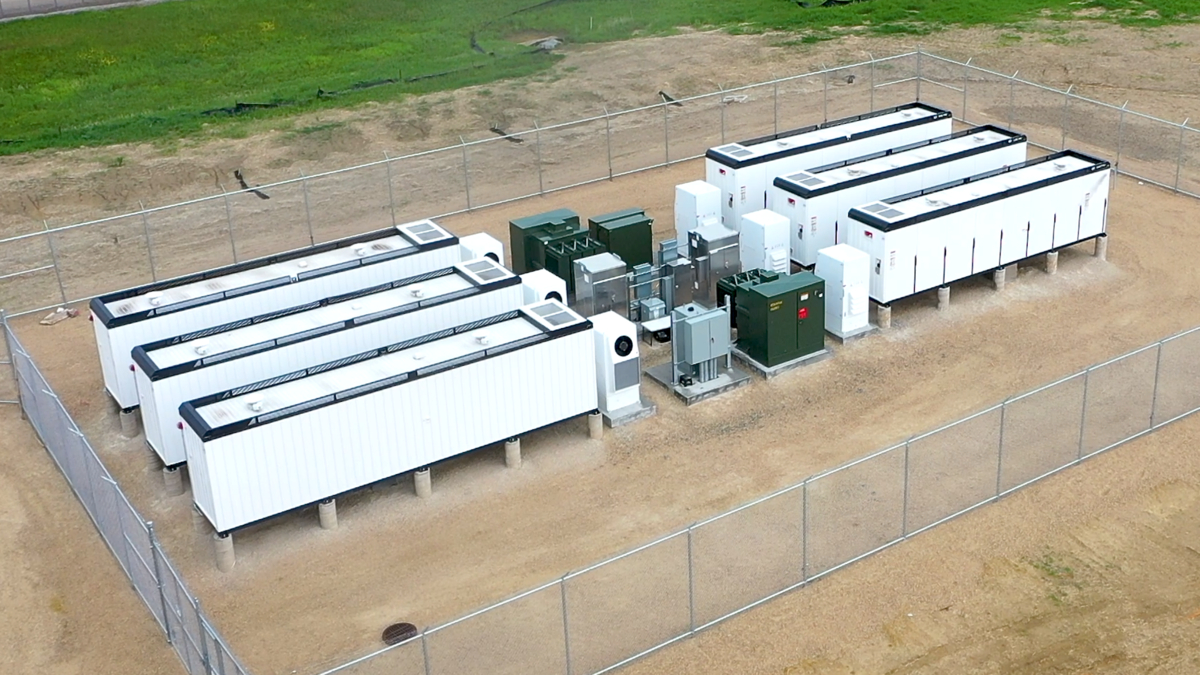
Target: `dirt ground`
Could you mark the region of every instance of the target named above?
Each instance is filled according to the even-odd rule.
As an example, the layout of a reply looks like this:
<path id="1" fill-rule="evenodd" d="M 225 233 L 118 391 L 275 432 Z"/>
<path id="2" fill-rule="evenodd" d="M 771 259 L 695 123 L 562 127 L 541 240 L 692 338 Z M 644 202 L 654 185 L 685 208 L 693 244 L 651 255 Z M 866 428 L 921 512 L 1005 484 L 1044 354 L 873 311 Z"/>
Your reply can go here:
<path id="1" fill-rule="evenodd" d="M 927 297 L 898 305 L 894 330 L 840 350 L 835 359 L 686 411 L 648 382 L 644 391 L 660 405 L 655 421 L 610 433 L 602 444 L 585 440 L 581 421 L 528 436 L 521 472 L 504 471 L 496 448 L 435 467 L 435 497 L 423 503 L 405 484 L 369 491 L 338 503 L 342 527 L 333 533 L 315 528 L 315 513 L 296 514 L 237 535 L 238 568 L 218 575 L 205 541 L 191 530 L 186 498 L 168 499 L 146 461 L 146 450 L 119 438 L 102 392 L 88 325 L 80 319 L 46 329 L 24 320 L 18 328 L 26 344 L 137 506 L 155 521 L 170 552 L 232 646 L 256 673 L 309 672 L 376 647 L 381 627 L 395 619 L 430 625 L 678 528 L 677 527 L 1200 321 L 1196 272 L 1187 253 L 1200 204 L 1122 178 L 1110 208 L 1108 265 L 1086 255 L 1088 251 L 1064 251 L 1057 277 L 1028 266 L 1002 296 L 973 281 L 956 286 L 949 314 L 935 314 Z M 770 619 L 778 632 L 802 633 L 813 642 L 775 643 L 773 656 L 747 642 L 745 662 L 711 644 L 768 608 L 656 658 L 707 659 L 686 668 L 721 673 L 731 663 L 756 672 L 957 672 L 982 667 L 973 630 L 1000 624 L 861 623 L 869 640 L 886 643 L 892 631 L 904 647 L 856 657 L 849 631 L 832 619 L 853 620 L 843 596 L 824 596 L 851 578 L 878 584 L 898 607 L 923 607 L 913 584 L 951 589 L 959 569 L 997 569 L 970 612 L 1011 618 L 1020 636 L 1002 643 L 1033 664 L 1070 648 L 1061 623 L 1018 623 L 1049 582 L 1039 572 L 1070 566 L 1081 587 L 1053 592 L 1065 605 L 1137 598 L 1131 575 L 1101 576 L 1061 533 L 1099 526 L 1090 521 L 1100 512 L 1079 507 L 1066 488 L 1102 490 L 1078 477 L 1134 448 L 1162 444 L 1162 452 L 1186 464 L 1189 421 L 1034 489 L 1051 494 L 1030 509 L 1047 520 L 1026 519 L 1022 494 L 857 566 L 783 602 L 819 602 L 807 614 L 829 618 L 815 625 Z M 1085 81 L 1106 99 L 1136 96 L 1139 107 L 1174 118 L 1195 107 L 1198 75 L 1182 63 L 1200 53 L 1200 30 L 1126 31 L 1099 27 L 1079 30 L 1088 40 L 1069 47 L 1031 37 L 1019 47 L 997 45 L 997 34 L 945 32 L 927 41 L 927 47 L 1050 82 Z M 744 81 L 854 59 L 859 51 L 899 51 L 900 44 L 851 39 L 809 50 L 772 47 L 771 38 L 689 35 L 577 50 L 563 64 L 577 69 L 560 79 L 527 85 L 560 97 L 546 99 L 558 112 L 585 98 L 579 84 L 630 97 L 631 82 L 665 89 L 662 73 L 670 71 L 673 94 L 710 90 L 712 72 Z M 659 237 L 670 229 L 670 186 L 700 176 L 698 163 L 687 164 L 445 220 L 458 233 L 499 233 L 510 216 L 569 205 L 585 215 L 638 203 L 658 218 Z M 37 204 L 94 214 L 95 182 L 112 172 L 63 155 L 4 160 Z M 212 190 L 185 154 L 228 157 L 240 163 L 266 147 L 280 160 L 291 152 L 270 137 L 215 142 L 130 167 L 125 192 Z M 1117 511 L 1104 525 L 1137 565 L 1155 564 L 1163 557 Z M 880 562 L 903 556 L 933 555 L 934 543 L 955 530 L 955 543 L 935 547 L 959 567 L 930 575 L 928 558 L 911 562 L 912 572 L 903 584 Z M 1145 481 L 1116 494 L 1136 507 L 1165 489 L 1134 459 Z M 886 660 L 904 651 L 919 659 L 926 651 L 961 659 L 960 669 Z M 1122 629 L 1128 642 L 1160 640 L 1162 625 L 1148 619 Z M 497 95 L 443 94 L 466 119 L 489 119 L 471 102 Z M 4 221 L 16 228 L 29 200 L 0 198 Z M 1015 523 L 1021 534 L 997 541 L 998 526 L 963 529 L 980 518 Z M 1148 584 L 1144 592 L 1196 598 L 1194 573 L 1188 587 Z M 1165 531 L 1186 533 L 1193 487 Z M 346 125 L 361 132 L 385 106 L 338 114 L 367 120 Z M 1094 611 L 1098 636 L 1117 630 L 1101 620 L 1120 621 L 1120 612 Z M 97 648 L 90 652 L 100 665 L 138 651 Z M 1195 468 L 1153 467 L 1193 486 Z M 129 593 L 130 619 L 154 627 Z M 1049 550 L 1053 563 L 1031 566 L 1025 560 Z M 384 138 L 361 137 L 362 147 L 385 147 Z M 675 662 L 651 661 L 637 667 L 675 669 Z M 318 161 L 352 162 L 346 156 L 326 152 Z M 1114 94 L 1103 82 L 1132 87 Z"/>

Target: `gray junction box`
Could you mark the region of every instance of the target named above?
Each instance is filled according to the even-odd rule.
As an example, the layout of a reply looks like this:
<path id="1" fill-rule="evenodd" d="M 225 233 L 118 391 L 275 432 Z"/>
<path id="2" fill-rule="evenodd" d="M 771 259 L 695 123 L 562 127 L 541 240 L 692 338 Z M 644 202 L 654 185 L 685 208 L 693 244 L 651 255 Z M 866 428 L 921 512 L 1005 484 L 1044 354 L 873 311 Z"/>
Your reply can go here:
<path id="1" fill-rule="evenodd" d="M 715 379 L 720 372 L 722 360 L 728 360 L 730 353 L 730 320 L 728 312 L 723 309 L 710 309 L 691 302 L 672 311 L 672 347 L 676 381 L 689 380 L 702 383 Z"/>

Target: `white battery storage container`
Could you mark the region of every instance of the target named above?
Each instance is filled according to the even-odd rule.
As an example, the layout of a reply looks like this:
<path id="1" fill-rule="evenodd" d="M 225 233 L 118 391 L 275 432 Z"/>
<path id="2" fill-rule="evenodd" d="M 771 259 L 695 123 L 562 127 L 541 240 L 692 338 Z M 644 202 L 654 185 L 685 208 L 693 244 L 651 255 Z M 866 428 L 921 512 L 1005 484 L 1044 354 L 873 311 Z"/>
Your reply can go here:
<path id="1" fill-rule="evenodd" d="M 706 153 L 706 182 L 720 188 L 722 221 L 728 227 L 736 229 L 745 213 L 773 207 L 769 202 L 769 189 L 775 177 L 950 134 L 953 130 L 951 112 L 922 103 L 912 103 L 710 149 Z"/>
<path id="2" fill-rule="evenodd" d="M 546 301 L 520 310 L 253 385 L 212 395 L 181 406 L 194 501 L 218 532 L 224 532 L 555 423 L 598 409 L 592 324 L 557 301 Z"/>
<path id="3" fill-rule="evenodd" d="M 146 441 L 168 467 L 186 461 L 179 407 L 185 401 L 325 363 L 387 345 L 517 309 L 526 303 L 520 279 L 487 257 L 466 263 L 358 292 L 134 348 L 132 353 Z"/>
<path id="4" fill-rule="evenodd" d="M 882 305 L 980 272 L 984 272 L 1105 234 L 1111 165 L 1104 160 L 1069 150 L 936 188 L 850 209 L 847 243 L 867 253 L 871 257 L 870 296 Z"/>
<path id="5" fill-rule="evenodd" d="M 825 281 L 825 330 L 843 340 L 862 333 L 869 329 L 869 303 L 870 259 L 867 254 L 846 244 L 840 244 L 819 250 L 814 273 Z"/>
<path id="6" fill-rule="evenodd" d="M 674 209 L 676 237 L 677 242 L 687 242 L 688 233 L 704 225 L 721 222 L 721 192 L 719 188 L 704 181 L 694 181 L 676 186 Z"/>
<path id="7" fill-rule="evenodd" d="M 425 220 L 363 235 L 93 298 L 90 308 L 106 388 L 123 410 L 139 405 L 130 354 L 135 346 L 385 283 L 461 263 L 459 240 L 431 221 Z"/>
<path id="8" fill-rule="evenodd" d="M 636 324 L 615 312 L 609 311 L 594 316 L 589 319 L 593 323 L 595 342 L 595 366 L 597 374 L 598 407 L 603 413 L 611 418 L 615 412 L 640 406 L 640 381 L 641 373 Z"/>
<path id="9" fill-rule="evenodd" d="M 934 187 L 955 180 L 1022 163 L 1026 158 L 1026 136 L 1002 128 L 988 125 L 897 148 L 873 155 L 836 163 L 775 178 L 772 189 L 772 209 L 788 217 L 792 260 L 806 267 L 815 265 L 818 251 L 845 241 L 841 230 L 850 208 L 871 202 Z"/>
<path id="10" fill-rule="evenodd" d="M 750 213 L 742 217 L 739 242 L 741 266 L 742 271 L 762 269 L 783 275 L 790 274 L 790 241 L 789 237 L 790 223 L 788 218 L 772 211 L 764 209 Z"/>

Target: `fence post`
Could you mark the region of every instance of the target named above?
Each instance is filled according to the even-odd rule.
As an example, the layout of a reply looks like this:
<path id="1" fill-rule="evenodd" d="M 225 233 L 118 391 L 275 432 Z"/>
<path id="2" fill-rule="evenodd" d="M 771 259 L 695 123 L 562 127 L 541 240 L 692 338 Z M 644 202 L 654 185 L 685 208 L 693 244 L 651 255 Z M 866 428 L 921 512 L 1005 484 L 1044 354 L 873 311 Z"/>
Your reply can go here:
<path id="1" fill-rule="evenodd" d="M 152 281 L 157 281 L 156 268 L 156 263 L 154 255 L 152 238 L 146 210 L 143 202 L 139 200 L 139 206 L 143 223 L 145 237 L 148 249 L 148 256 L 152 277 Z"/>
<path id="2" fill-rule="evenodd" d="M 234 263 L 238 262 L 238 254 L 236 246 L 234 227 L 232 216 L 231 206 L 228 193 L 222 184 L 219 184 L 223 194 L 224 201 L 227 218 L 229 236 Z"/>
<path id="3" fill-rule="evenodd" d="M 1163 342 L 1159 341 L 1157 345 L 1156 360 L 1154 380 L 1152 395 L 1152 402 L 1149 425 L 1150 430 L 1154 428 L 1154 422 L 1156 414 L 1159 383 L 1161 368 L 1161 359 L 1163 347 Z"/>
<path id="4" fill-rule="evenodd" d="M 695 608 L 694 572 L 693 553 L 693 531 L 695 524 L 688 525 L 687 534 L 687 559 L 688 563 L 689 611 L 689 632 L 694 634 L 696 629 Z"/>
<path id="5" fill-rule="evenodd" d="M 902 511 L 902 538 L 907 540 L 908 534 L 908 516 L 909 494 L 910 450 L 911 438 L 904 443 L 904 475 Z"/>
<path id="6" fill-rule="evenodd" d="M 1123 142 L 1125 114 L 1128 103 L 1128 99 L 1122 106 L 1119 113 L 1118 136 L 1118 144 L 1115 162 L 1114 183 L 1120 172 L 1120 166 L 1123 147 Z"/>
<path id="7" fill-rule="evenodd" d="M 876 61 L 872 54 L 868 52 L 870 60 L 870 112 L 874 112 L 875 108 L 875 67 Z"/>
<path id="8" fill-rule="evenodd" d="M 200 608 L 201 603 L 199 599 L 193 597 L 191 603 L 193 607 L 196 618 L 197 624 L 200 630 L 200 654 L 206 675 L 213 675 L 213 671 L 208 647 L 208 633 L 207 626 Z"/>
<path id="9" fill-rule="evenodd" d="M 386 150 L 384 153 L 388 188 L 389 202 L 391 213 L 391 218 L 393 227 L 397 225 L 396 217 L 393 184 L 391 164 L 390 158 Z"/>
<path id="10" fill-rule="evenodd" d="M 1088 394 L 1089 390 L 1090 372 L 1092 372 L 1092 367 L 1088 367 L 1085 371 L 1084 389 L 1081 410 L 1079 444 L 1077 458 L 1082 458 L 1083 454 L 1086 426 Z"/>
<path id="11" fill-rule="evenodd" d="M 967 61 L 963 65 L 962 94 L 962 121 L 967 124 L 967 111 L 969 68 L 973 57 L 969 57 Z"/>
<path id="12" fill-rule="evenodd" d="M 428 626 L 427 628 L 421 631 L 421 641 L 423 662 L 425 675 L 431 675 L 432 672 L 427 639 Z"/>
<path id="13" fill-rule="evenodd" d="M 27 419 L 25 411 L 24 402 L 21 395 L 21 382 L 18 368 L 14 356 L 14 351 L 12 345 L 12 334 L 8 322 L 8 316 L 6 310 L 0 307 L 0 324 L 3 330 L 7 354 L 12 371 L 14 382 L 17 392 L 17 406 L 23 421 Z"/>
<path id="14" fill-rule="evenodd" d="M 670 166 L 669 140 L 669 116 L 668 105 L 665 101 L 662 105 L 664 129 L 664 166 Z"/>
<path id="15" fill-rule="evenodd" d="M 776 79 L 773 83 L 773 122 L 774 134 L 778 134 L 779 129 L 778 98 L 779 100 L 778 91 L 778 80 Z"/>
<path id="16" fill-rule="evenodd" d="M 996 487 L 996 498 L 998 498 L 1001 492 L 1002 486 L 1003 455 L 1004 443 L 1004 432 L 1006 412 L 1009 399 L 1006 399 L 1001 406 L 998 448 Z"/>
<path id="17" fill-rule="evenodd" d="M 308 231 L 310 238 L 310 246 L 315 246 L 315 239 L 309 201 L 308 182 L 307 177 L 302 170 L 300 173 L 301 179 L 303 197 L 306 214 L 306 220 Z"/>
<path id="18" fill-rule="evenodd" d="M 469 168 L 468 150 L 465 141 L 460 134 L 460 143 L 462 148 L 463 166 L 466 198 L 467 210 L 472 210 L 471 191 L 471 186 Z"/>
<path id="19" fill-rule="evenodd" d="M 57 249 L 47 221 L 43 219 L 43 224 L 52 258 L 53 265 L 57 282 L 59 287 L 63 305 L 67 305 L 67 298 L 58 259 Z"/>
<path id="20" fill-rule="evenodd" d="M 534 121 L 536 146 L 537 162 L 539 185 L 539 194 L 544 194 L 543 159 L 540 132 L 540 127 L 536 119 Z"/>
<path id="21" fill-rule="evenodd" d="M 803 482 L 802 489 L 802 566 L 802 581 L 807 583 L 809 576 L 809 500 L 808 487 L 811 479 L 807 479 Z"/>
<path id="22" fill-rule="evenodd" d="M 1062 121 L 1062 138 L 1060 144 L 1060 150 L 1065 150 L 1066 140 L 1068 135 L 1069 125 L 1069 112 L 1070 94 L 1073 88 L 1073 84 L 1072 83 L 1064 93 L 1064 101 Z"/>
<path id="23" fill-rule="evenodd" d="M 604 109 L 606 128 L 606 139 L 608 170 L 608 175 L 610 182 L 613 178 L 612 144 L 610 117 L 609 112 L 605 105 Z"/>
<path id="24" fill-rule="evenodd" d="M 1187 125 L 1190 120 L 1189 116 L 1180 126 L 1180 138 L 1177 162 L 1177 167 L 1174 185 L 1174 192 L 1179 193 L 1179 184 L 1181 176 L 1181 169 L 1184 158 L 1185 136 Z"/>
<path id="25" fill-rule="evenodd" d="M 721 134 L 721 143 L 723 146 L 726 142 L 726 113 L 727 103 L 725 99 L 724 91 L 722 86 L 718 84 L 718 89 L 720 92 L 719 106 L 720 112 Z"/>
<path id="26" fill-rule="evenodd" d="M 163 581 L 162 566 L 160 561 L 161 555 L 155 531 L 153 522 L 148 520 L 145 525 L 148 535 L 153 563 L 155 580 L 157 585 L 162 612 L 167 644 L 173 644 L 170 616 L 166 599 Z M 129 564 L 132 570 L 132 559 Z M 124 537 L 124 530 L 122 526 L 122 532 Z"/>
<path id="27" fill-rule="evenodd" d="M 1010 78 L 1010 97 L 1009 104 L 1008 127 L 1010 130 L 1014 127 L 1015 119 L 1015 86 L 1019 72 L 1018 69 Z"/>
<path id="28" fill-rule="evenodd" d="M 829 82 L 829 72 L 825 64 L 822 64 L 823 76 L 823 122 L 828 122 L 828 104 Z"/>
<path id="29" fill-rule="evenodd" d="M 922 45 L 918 44 L 916 58 L 916 100 L 921 101 L 922 66 Z"/>
<path id="30" fill-rule="evenodd" d="M 566 675 L 572 675 L 573 670 L 572 665 L 570 642 L 569 623 L 568 619 L 569 615 L 566 583 L 569 575 L 564 575 L 560 581 L 561 600 L 562 610 L 562 620 L 564 635 L 565 657 L 565 671 Z"/>

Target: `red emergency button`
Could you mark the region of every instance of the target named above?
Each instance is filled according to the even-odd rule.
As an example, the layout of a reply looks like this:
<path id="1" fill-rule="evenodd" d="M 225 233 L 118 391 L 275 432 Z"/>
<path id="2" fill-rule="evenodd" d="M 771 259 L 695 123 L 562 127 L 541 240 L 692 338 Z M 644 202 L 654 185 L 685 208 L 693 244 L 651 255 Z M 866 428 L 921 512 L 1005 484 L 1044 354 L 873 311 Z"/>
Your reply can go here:
<path id="1" fill-rule="evenodd" d="M 808 318 L 808 308 L 804 307 L 800 307 L 798 313 L 798 319 L 802 320 Z"/>

